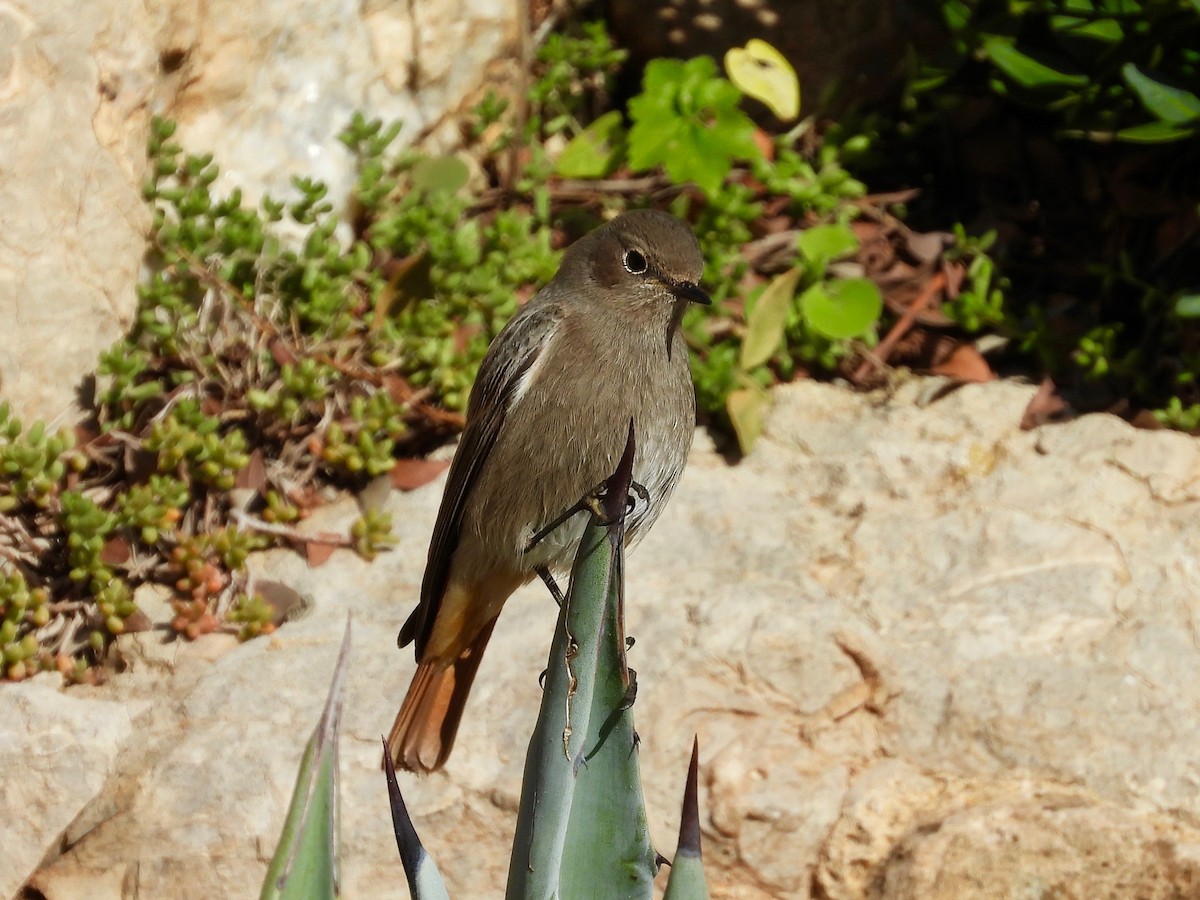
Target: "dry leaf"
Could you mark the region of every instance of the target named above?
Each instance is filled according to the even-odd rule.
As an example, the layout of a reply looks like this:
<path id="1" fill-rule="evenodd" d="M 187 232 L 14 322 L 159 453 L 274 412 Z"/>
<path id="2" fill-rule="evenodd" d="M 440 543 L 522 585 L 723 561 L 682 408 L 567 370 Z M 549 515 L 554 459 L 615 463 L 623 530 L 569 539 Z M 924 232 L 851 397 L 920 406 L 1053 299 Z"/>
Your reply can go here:
<path id="1" fill-rule="evenodd" d="M 131 548 L 129 542 L 121 536 L 115 536 L 104 543 L 99 555 L 99 561 L 107 566 L 119 566 L 127 562 L 131 556 Z"/>
<path id="2" fill-rule="evenodd" d="M 934 366 L 931 371 L 935 374 L 955 379 L 964 382 L 986 382 L 994 379 L 994 374 L 985 358 L 970 344 L 958 344 L 945 360 Z"/>
<path id="3" fill-rule="evenodd" d="M 1064 399 L 1060 396 L 1054 383 L 1050 378 L 1046 376 L 1024 411 L 1020 425 L 1022 430 L 1030 430 L 1043 424 L 1066 411 L 1067 405 Z"/>
<path id="4" fill-rule="evenodd" d="M 306 604 L 303 596 L 287 585 L 279 582 L 267 580 L 262 580 L 255 583 L 254 590 L 272 610 L 272 622 L 278 626 L 297 610 L 302 609 Z"/>
<path id="5" fill-rule="evenodd" d="M 417 459 L 398 459 L 390 470 L 389 477 L 393 487 L 403 491 L 410 491 L 429 483 L 435 479 L 448 467 L 449 463 L 441 460 Z"/>
<path id="6" fill-rule="evenodd" d="M 267 485 L 267 479 L 261 449 L 256 448 L 251 453 L 247 464 L 238 471 L 235 480 L 235 487 L 243 489 L 248 489 L 259 493 Z"/>
<path id="7" fill-rule="evenodd" d="M 316 568 L 327 562 L 334 552 L 343 543 L 340 539 L 336 542 L 324 542 L 319 539 L 308 539 L 305 544 L 305 550 L 306 558 L 310 568 Z"/>

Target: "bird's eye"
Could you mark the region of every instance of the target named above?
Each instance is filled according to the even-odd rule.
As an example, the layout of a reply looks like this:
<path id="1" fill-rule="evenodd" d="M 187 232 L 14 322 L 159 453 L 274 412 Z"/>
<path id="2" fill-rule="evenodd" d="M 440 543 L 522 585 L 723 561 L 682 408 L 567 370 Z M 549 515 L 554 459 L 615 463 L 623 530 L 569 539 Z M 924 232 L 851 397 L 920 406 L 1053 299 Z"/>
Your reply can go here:
<path id="1" fill-rule="evenodd" d="M 648 265 L 646 259 L 643 254 L 636 250 L 631 249 L 625 252 L 623 258 L 623 265 L 629 273 L 636 275 L 644 274 L 648 270 Z"/>

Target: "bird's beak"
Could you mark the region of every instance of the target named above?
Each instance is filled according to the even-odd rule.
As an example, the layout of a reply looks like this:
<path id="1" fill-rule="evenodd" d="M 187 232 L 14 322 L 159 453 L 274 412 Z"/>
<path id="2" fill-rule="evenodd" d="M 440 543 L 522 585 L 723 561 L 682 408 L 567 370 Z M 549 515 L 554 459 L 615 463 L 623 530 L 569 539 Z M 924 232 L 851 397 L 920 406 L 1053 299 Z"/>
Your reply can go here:
<path id="1" fill-rule="evenodd" d="M 683 299 L 689 302 L 707 306 L 712 304 L 711 298 L 697 285 L 690 281 L 679 281 L 670 283 L 670 288 L 677 298 Z"/>

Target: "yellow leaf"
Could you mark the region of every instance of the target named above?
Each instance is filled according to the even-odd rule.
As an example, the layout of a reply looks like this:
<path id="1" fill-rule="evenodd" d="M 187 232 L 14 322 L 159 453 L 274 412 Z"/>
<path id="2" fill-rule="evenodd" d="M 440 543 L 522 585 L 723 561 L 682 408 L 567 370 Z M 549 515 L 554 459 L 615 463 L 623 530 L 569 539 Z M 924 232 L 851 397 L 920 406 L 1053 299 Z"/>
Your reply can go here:
<path id="1" fill-rule="evenodd" d="M 794 297 L 796 286 L 803 270 L 797 266 L 775 278 L 760 295 L 748 320 L 740 351 L 740 368 L 748 370 L 767 362 L 778 347 L 783 336 L 787 314 Z"/>
<path id="2" fill-rule="evenodd" d="M 744 48 L 731 48 L 726 54 L 724 60 L 727 73 L 731 81 L 745 94 L 764 103 L 782 121 L 789 121 L 798 117 L 800 105 L 800 88 L 797 76 L 793 68 L 784 56 L 770 44 L 759 39 L 751 39 Z"/>
<path id="3" fill-rule="evenodd" d="M 766 390 L 757 386 L 749 388 L 734 390 L 727 395 L 726 405 L 727 411 L 741 450 L 743 454 L 748 454 L 763 430 L 765 414 L 770 402 L 769 395 Z"/>

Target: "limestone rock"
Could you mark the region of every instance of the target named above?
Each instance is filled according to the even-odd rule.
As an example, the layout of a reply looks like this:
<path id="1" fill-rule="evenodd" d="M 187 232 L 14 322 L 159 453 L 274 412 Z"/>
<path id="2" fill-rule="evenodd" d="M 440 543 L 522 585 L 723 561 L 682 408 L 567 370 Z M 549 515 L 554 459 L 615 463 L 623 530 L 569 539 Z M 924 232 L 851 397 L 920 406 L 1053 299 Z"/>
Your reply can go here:
<path id="1" fill-rule="evenodd" d="M 0 867 L 0 898 L 14 896 L 47 853 L 61 841 L 110 786 L 119 756 L 129 742 L 133 731 L 131 721 L 141 704 L 128 705 L 118 700 L 91 699 L 75 694 L 63 694 L 54 683 L 62 679 L 47 674 L 24 683 L 0 685 L 0 707 L 3 711 L 3 726 L 0 730 L 0 808 L 6 812 L 0 820 L 0 845 L 5 849 Z"/>
<path id="2" fill-rule="evenodd" d="M 627 615 L 640 687 L 636 710 L 652 838 L 664 854 L 673 850 L 691 735 L 699 735 L 705 859 L 714 897 L 862 898 L 995 897 L 1055 892 L 1064 898 L 1195 895 L 1200 864 L 1200 787 L 1191 775 L 1200 728 L 1200 657 L 1193 624 L 1197 582 L 1200 446 L 1179 435 L 1140 431 L 1102 415 L 1022 433 L 1016 424 L 1033 388 L 1009 383 L 969 387 L 926 406 L 923 381 L 866 397 L 809 382 L 778 389 L 765 436 L 749 459 L 729 467 L 702 434 L 672 505 L 628 563 Z M 380 745 L 412 672 L 411 654 L 395 649 L 395 633 L 415 601 L 443 481 L 389 500 L 399 538 L 397 550 L 368 565 L 344 550 L 315 570 L 291 552 L 273 551 L 253 560 L 258 573 L 298 589 L 309 609 L 269 638 L 208 653 L 206 639 L 170 654 L 129 641 L 130 670 L 92 693 L 111 702 L 144 704 L 121 756 L 119 800 L 92 817 L 68 851 L 42 868 L 35 883 L 49 900 L 122 886 L 143 896 L 245 896 L 257 890 L 282 823 L 300 753 L 319 714 L 348 610 L 355 629 L 342 748 L 344 896 L 393 896 L 401 879 L 379 766 Z M 521 773 L 556 609 L 535 584 L 515 595 L 499 621 L 446 772 L 401 783 L 418 829 L 458 897 L 496 896 L 504 883 Z M 349 500 L 324 524 L 355 515 Z"/>
<path id="3" fill-rule="evenodd" d="M 180 140 L 189 152 L 212 152 L 224 172 L 214 189 L 223 194 L 240 185 L 251 203 L 267 192 L 289 198 L 293 175 L 325 178 L 335 203 L 345 202 L 352 179 L 353 159 L 336 138 L 354 111 L 404 123 L 401 145 L 434 135 L 444 144 L 455 137 L 448 116 L 482 85 L 488 63 L 505 52 L 515 36 L 517 1 L 450 0 L 413 4 L 343 0 L 217 0 L 200 4 L 178 0 L 149 4 L 94 0 L 81 4 L 18 0 L 0 5 L 0 206 L 6 213 L 0 244 L 0 399 L 9 400 L 22 419 L 57 419 L 67 411 L 82 376 L 94 370 L 98 355 L 129 329 L 136 306 L 135 288 L 151 217 L 141 197 L 148 123 L 152 112 L 178 120 Z"/>

